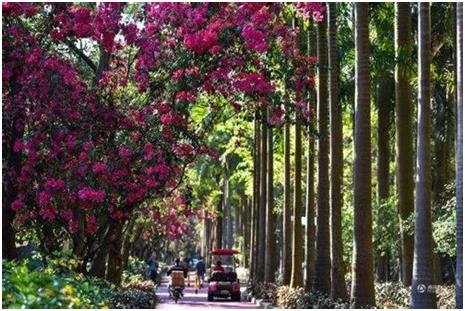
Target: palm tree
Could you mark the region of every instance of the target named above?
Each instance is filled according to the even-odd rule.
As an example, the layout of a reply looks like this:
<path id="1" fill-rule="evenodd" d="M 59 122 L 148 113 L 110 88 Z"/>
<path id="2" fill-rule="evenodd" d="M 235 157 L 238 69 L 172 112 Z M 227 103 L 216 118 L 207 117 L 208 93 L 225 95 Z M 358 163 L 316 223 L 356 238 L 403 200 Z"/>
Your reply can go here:
<path id="1" fill-rule="evenodd" d="M 356 82 L 355 135 L 354 158 L 354 228 L 353 239 L 354 237 L 352 272 L 352 282 L 351 297 L 352 307 L 357 308 L 375 305 L 373 270 L 372 220 L 371 193 L 371 140 L 370 117 L 370 87 L 369 54 L 368 15 L 368 3 L 355 3 L 355 39 L 356 61 Z"/>
<path id="2" fill-rule="evenodd" d="M 265 282 L 275 282 L 276 262 L 277 264 L 276 255 L 276 243 L 275 230 L 276 222 L 273 210 L 273 140 L 273 129 L 270 125 L 267 130 L 267 176 L 266 180 L 267 186 L 266 217 L 266 246 L 265 269 Z M 270 111 L 268 108 L 268 114 L 270 118 Z"/>
<path id="3" fill-rule="evenodd" d="M 330 250 L 329 221 L 329 178 L 328 174 L 329 156 L 329 141 L 328 124 L 329 120 L 328 93 L 328 58 L 327 27 L 326 19 L 318 24 L 318 38 L 317 43 L 318 65 L 318 128 L 318 172 L 317 195 L 317 215 L 316 238 L 316 254 L 315 267 L 314 290 L 327 294 L 329 294 L 331 289 L 330 278 L 331 267 Z"/>
<path id="4" fill-rule="evenodd" d="M 257 233 L 259 194 L 260 185 L 259 166 L 260 136 L 259 113 L 255 111 L 254 122 L 254 136 L 253 159 L 254 163 L 253 172 L 253 199 L 251 215 L 250 245 L 250 270 L 249 274 L 251 279 L 255 278 L 257 247 Z"/>
<path id="5" fill-rule="evenodd" d="M 342 123 L 342 108 L 338 98 L 339 67 L 337 57 L 337 26 L 336 22 L 337 10 L 337 3 L 330 3 L 328 6 L 328 21 L 329 39 L 328 43 L 329 59 L 329 93 L 330 125 L 331 155 L 330 166 L 331 170 L 330 195 L 331 199 L 330 212 L 331 229 L 330 233 L 331 247 L 331 297 L 347 299 L 347 289 L 345 283 L 345 270 L 343 258 L 342 230 L 341 225 L 342 192 L 343 162 Z"/>
<path id="6" fill-rule="evenodd" d="M 457 134 L 456 159 L 456 195 L 457 217 L 457 248 L 456 271 L 456 309 L 463 309 L 463 27 L 463 3 L 459 2 L 457 5 L 457 17 L 456 21 L 457 25 L 457 49 L 456 53 L 457 65 Z"/>
<path id="7" fill-rule="evenodd" d="M 418 36 L 418 79 L 419 83 L 418 100 L 417 159 L 416 194 L 415 207 L 415 229 L 414 254 L 412 281 L 412 301 L 411 303 L 413 308 L 436 308 L 436 296 L 430 287 L 434 282 L 433 257 L 432 222 L 431 217 L 431 188 L 432 184 L 431 167 L 431 89 L 431 79 L 430 75 L 431 57 L 431 28 L 430 7 L 430 3 L 419 3 Z"/>
<path id="8" fill-rule="evenodd" d="M 315 196 L 314 181 L 315 169 L 314 165 L 315 155 L 315 146 L 313 137 L 309 137 L 308 141 L 307 158 L 306 202 L 306 209 L 305 213 L 306 217 L 305 248 L 305 291 L 311 291 L 313 285 L 313 281 L 315 268 L 315 226 L 314 222 L 315 212 Z M 310 24 L 307 33 L 307 51 L 309 55 L 315 55 L 315 44 L 310 44 L 316 41 L 315 39 L 316 35 L 314 29 L 313 24 L 310 20 Z M 308 111 L 315 111 L 316 95 L 313 91 L 309 93 L 308 104 Z M 309 69 L 309 74 L 313 75 L 314 71 L 311 66 Z"/>
<path id="9" fill-rule="evenodd" d="M 261 134 L 260 141 L 261 139 L 260 156 L 260 181 L 261 179 L 260 188 L 260 199 L 258 213 L 257 251 L 257 255 L 256 278 L 259 281 L 264 281 L 265 275 L 266 236 L 266 199 L 267 195 L 266 178 L 267 149 L 267 131 L 266 116 L 265 111 L 262 112 L 261 129 Z"/>
<path id="10" fill-rule="evenodd" d="M 303 260 L 303 247 L 301 222 L 302 210 L 301 172 L 302 168 L 302 138 L 301 121 L 296 111 L 295 138 L 295 166 L 294 189 L 293 232 L 292 247 L 292 268 L 290 286 L 293 287 L 303 287 L 303 282 L 302 264 Z"/>
<path id="11" fill-rule="evenodd" d="M 284 192 L 283 215 L 283 275 L 283 283 L 289 286 L 291 277 L 292 269 L 292 245 L 291 243 L 292 239 L 291 216 L 290 193 L 290 124 L 286 121 L 284 128 Z"/>
<path id="12" fill-rule="evenodd" d="M 414 203 L 413 154 L 412 107 L 411 96 L 410 79 L 408 70 L 409 64 L 409 57 L 411 53 L 410 16 L 410 3 L 396 3 L 395 44 L 396 61 L 395 74 L 395 90 L 396 98 L 395 103 L 396 145 L 396 181 L 398 197 L 398 208 L 401 228 L 400 232 L 401 244 L 401 260 L 402 266 L 401 270 L 402 282 L 406 285 L 411 285 L 413 258 L 413 236 L 409 234 L 403 224 L 413 212 Z"/>

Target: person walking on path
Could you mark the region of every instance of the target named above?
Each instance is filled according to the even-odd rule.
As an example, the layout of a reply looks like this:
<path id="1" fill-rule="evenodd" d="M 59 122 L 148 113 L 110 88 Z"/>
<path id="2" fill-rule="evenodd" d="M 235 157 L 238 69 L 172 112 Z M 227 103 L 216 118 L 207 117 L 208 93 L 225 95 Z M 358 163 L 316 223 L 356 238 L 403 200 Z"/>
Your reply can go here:
<path id="1" fill-rule="evenodd" d="M 197 276 L 200 282 L 200 288 L 203 288 L 204 278 L 206 270 L 205 264 L 203 260 L 203 257 L 200 257 L 195 267 Z"/>
<path id="2" fill-rule="evenodd" d="M 149 259 L 147 263 L 149 267 L 149 275 L 151 280 L 156 284 L 157 280 L 158 272 L 158 263 L 156 259 L 156 255 L 154 251 Z"/>

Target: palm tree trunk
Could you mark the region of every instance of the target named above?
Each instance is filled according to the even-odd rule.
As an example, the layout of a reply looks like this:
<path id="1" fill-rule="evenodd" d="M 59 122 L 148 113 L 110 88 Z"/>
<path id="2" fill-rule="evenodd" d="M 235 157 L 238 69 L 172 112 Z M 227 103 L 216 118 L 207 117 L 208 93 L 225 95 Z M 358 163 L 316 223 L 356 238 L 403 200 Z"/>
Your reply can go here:
<path id="1" fill-rule="evenodd" d="M 329 178 L 328 174 L 329 162 L 329 138 L 328 125 L 329 121 L 328 92 L 328 55 L 327 32 L 327 23 L 326 19 L 322 22 L 318 24 L 318 38 L 317 42 L 318 58 L 318 112 L 318 171 L 317 194 L 317 215 L 316 238 L 316 254 L 315 267 L 314 290 L 326 294 L 330 294 L 331 286 L 331 269 L 330 246 L 329 221 Z"/>
<path id="2" fill-rule="evenodd" d="M 419 9 L 418 32 L 419 37 L 418 52 L 418 79 L 419 83 L 418 102 L 417 157 L 416 197 L 415 206 L 415 231 L 414 254 L 412 284 L 412 308 L 436 308 L 436 296 L 430 287 L 434 283 L 433 258 L 432 219 L 431 218 L 431 188 L 432 184 L 431 169 L 431 83 L 430 79 L 431 53 L 431 28 L 430 7 L 430 3 L 419 3 Z"/>
<path id="3" fill-rule="evenodd" d="M 274 200 L 273 193 L 273 128 L 268 125 L 267 134 L 267 176 L 266 180 L 267 186 L 266 215 L 266 245 L 265 268 L 265 282 L 274 282 L 275 280 L 277 247 L 276 246 L 276 238 L 275 233 L 276 221 L 273 209 Z M 270 110 L 268 110 L 268 115 L 270 118 Z"/>
<path id="4" fill-rule="evenodd" d="M 302 269 L 303 255 L 302 226 L 301 222 L 302 212 L 301 183 L 302 155 L 302 140 L 301 121 L 296 114 L 295 135 L 295 166 L 294 189 L 293 231 L 292 248 L 292 268 L 290 286 L 295 288 L 296 287 L 303 287 L 303 276 Z"/>
<path id="5" fill-rule="evenodd" d="M 368 13 L 368 3 L 355 3 L 355 38 L 356 60 L 356 99 L 354 165 L 354 239 L 352 273 L 352 288 L 351 297 L 352 307 L 357 308 L 375 305 L 373 270 L 372 220 L 371 193 L 371 140 L 370 117 L 370 83 L 369 58 Z"/>
<path id="6" fill-rule="evenodd" d="M 388 75 L 388 73 L 381 73 L 379 76 L 379 81 L 377 91 L 378 117 L 377 139 L 378 149 L 377 167 L 378 195 L 378 207 L 379 209 L 377 222 L 379 227 L 382 227 L 385 221 L 384 214 L 380 211 L 384 208 L 383 205 L 389 198 L 390 193 L 389 192 L 390 171 L 389 167 L 390 163 L 390 133 L 391 111 L 391 103 L 390 103 L 392 91 L 391 85 L 392 80 Z M 388 258 L 387 256 L 391 249 L 385 249 L 377 252 L 376 258 L 377 262 L 376 266 L 377 278 L 378 282 L 385 282 L 388 278 L 387 272 Z"/>
<path id="7" fill-rule="evenodd" d="M 253 201 L 248 197 L 246 197 L 246 204 L 244 207 L 243 231 L 244 239 L 244 267 L 250 269 L 250 239 L 251 235 L 250 232 L 252 227 L 251 223 L 252 223 L 251 215 L 253 208 Z"/>
<path id="8" fill-rule="evenodd" d="M 331 247 L 331 298 L 335 298 L 347 299 L 348 296 L 345 281 L 345 268 L 343 258 L 342 229 L 341 221 L 342 197 L 343 163 L 342 121 L 342 109 L 338 94 L 339 82 L 339 69 L 337 47 L 337 26 L 336 22 L 337 12 L 337 3 L 329 3 L 328 17 L 329 39 L 328 45 L 329 55 L 329 95 L 331 152 L 330 167 L 331 171 L 330 194 L 331 199 L 330 214 L 331 229 L 330 233 Z"/>
<path id="9" fill-rule="evenodd" d="M 305 285 L 305 291 L 312 291 L 315 267 L 315 190 L 314 186 L 315 170 L 315 146 L 314 137 L 310 136 L 308 140 L 307 160 L 306 201 L 306 209 L 305 213 L 306 217 L 305 248 L 305 264 L 306 268 Z M 309 55 L 316 55 L 316 45 L 313 43 L 316 42 L 316 31 L 313 23 L 312 22 L 307 33 L 307 50 Z M 307 106 L 309 111 L 315 111 L 315 106 L 317 99 L 314 91 L 310 92 Z M 314 71 L 311 66 L 308 73 L 312 76 L 314 75 Z"/>
<path id="10" fill-rule="evenodd" d="M 411 98 L 410 78 L 408 72 L 409 63 L 408 60 L 411 52 L 410 25 L 410 3 L 396 3 L 395 44 L 396 57 L 397 61 L 395 69 L 395 86 L 396 102 L 395 113 L 396 135 L 396 182 L 398 198 L 398 207 L 400 222 L 401 254 L 401 274 L 403 285 L 411 285 L 413 260 L 413 236 L 409 234 L 403 224 L 413 212 L 414 207 L 413 152 L 413 141 L 412 112 L 413 108 Z"/>
<path id="11" fill-rule="evenodd" d="M 216 231 L 215 229 L 216 248 L 222 248 L 223 244 L 223 195 L 222 195 L 220 200 L 218 203 L 218 215 L 216 219 Z"/>
<path id="12" fill-rule="evenodd" d="M 291 277 L 292 269 L 292 243 L 291 245 L 292 237 L 291 211 L 290 200 L 290 189 L 291 191 L 290 182 L 290 124 L 286 121 L 284 128 L 284 194 L 283 213 L 283 285 L 289 285 Z"/>
<path id="13" fill-rule="evenodd" d="M 260 136 L 259 115 L 256 111 L 254 118 L 254 138 L 253 157 L 254 161 L 253 180 L 253 201 L 251 215 L 251 223 L 250 246 L 250 279 L 255 279 L 256 267 L 257 243 L 257 223 L 259 203 L 259 194 L 260 184 L 259 165 L 260 143 Z"/>
<path id="14" fill-rule="evenodd" d="M 266 199 L 267 195 L 266 178 L 267 147 L 267 138 L 266 133 L 267 131 L 266 116 L 264 111 L 262 115 L 261 126 L 261 134 L 260 138 L 261 142 L 260 153 L 260 201 L 258 213 L 258 220 L 257 251 L 257 262 L 256 277 L 259 282 L 263 282 L 265 277 L 265 266 L 266 244 Z"/>
<path id="15" fill-rule="evenodd" d="M 456 269 L 456 309 L 463 309 L 463 23 L 463 3 L 459 2 L 456 9 L 457 15 L 456 21 L 457 25 L 456 33 L 457 37 L 457 50 L 456 54 L 457 64 L 457 132 L 456 157 L 456 197 L 457 219 L 457 246 Z"/>

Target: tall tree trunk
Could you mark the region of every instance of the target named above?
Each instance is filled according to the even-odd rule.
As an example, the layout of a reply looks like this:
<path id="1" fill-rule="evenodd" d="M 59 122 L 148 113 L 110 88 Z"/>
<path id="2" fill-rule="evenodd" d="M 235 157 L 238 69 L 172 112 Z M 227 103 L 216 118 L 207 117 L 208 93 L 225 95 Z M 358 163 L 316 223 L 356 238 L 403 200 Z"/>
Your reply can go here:
<path id="1" fill-rule="evenodd" d="M 391 110 L 391 86 L 392 81 L 387 72 L 379 74 L 379 80 L 377 88 L 378 120 L 377 137 L 378 153 L 377 164 L 378 208 L 379 208 L 377 221 L 379 227 L 382 227 L 385 222 L 384 215 L 381 211 L 384 209 L 383 205 L 389 198 L 390 192 L 389 194 L 390 171 L 389 167 L 390 163 L 390 132 Z M 384 283 L 388 278 L 387 271 L 389 249 L 385 249 L 381 251 L 378 249 L 376 259 L 376 266 L 377 280 Z"/>
<path id="2" fill-rule="evenodd" d="M 456 63 L 457 61 L 457 79 L 457 116 L 456 129 L 457 133 L 456 154 L 456 197 L 457 219 L 457 245 L 456 268 L 456 309 L 463 309 L 463 23 L 463 2 L 458 2 L 456 11 L 457 15 L 456 22 L 457 26 L 456 30 L 457 40 Z"/>
<path id="3" fill-rule="evenodd" d="M 218 215 L 216 219 L 216 231 L 215 229 L 216 248 L 220 249 L 223 245 L 223 195 L 222 195 L 220 200 L 218 203 Z"/>
<path id="4" fill-rule="evenodd" d="M 98 251 L 93 261 L 92 266 L 90 272 L 90 274 L 96 277 L 103 278 L 105 277 L 106 273 L 106 267 L 108 258 L 109 246 L 110 245 L 102 245 Z M 106 238 L 104 242 L 107 243 L 108 238 Z"/>
<path id="5" fill-rule="evenodd" d="M 328 55 L 327 32 L 327 21 L 325 17 L 323 22 L 318 23 L 318 38 L 317 42 L 318 62 L 318 105 L 317 109 L 318 121 L 318 171 L 317 194 L 317 215 L 316 238 L 316 255 L 315 264 L 316 268 L 313 289 L 320 292 L 326 294 L 330 294 L 331 286 L 331 269 L 330 246 L 329 219 L 329 178 L 328 174 L 329 162 L 329 137 L 328 124 L 329 120 L 328 93 Z"/>
<path id="6" fill-rule="evenodd" d="M 122 265 L 122 270 L 124 270 L 128 268 L 128 263 L 129 259 L 130 249 L 134 241 L 132 237 L 133 237 L 133 231 L 136 223 L 136 219 L 134 218 L 135 217 L 131 218 L 129 222 L 128 227 L 124 236 L 124 240 L 122 246 L 122 256 L 123 260 Z"/>
<path id="7" fill-rule="evenodd" d="M 253 200 L 251 220 L 251 230 L 250 259 L 251 263 L 250 266 L 250 278 L 255 280 L 256 276 L 257 250 L 257 231 L 258 215 L 260 191 L 260 173 L 259 167 L 260 141 L 259 112 L 255 112 L 254 121 L 254 140 L 253 157 L 254 161 L 253 182 Z"/>
<path id="8" fill-rule="evenodd" d="M 283 284 L 288 285 L 290 284 L 292 269 L 292 233 L 291 212 L 290 198 L 291 194 L 290 175 L 290 124 L 286 121 L 284 128 L 284 187 L 283 218 Z"/>
<path id="9" fill-rule="evenodd" d="M 413 261 L 413 235 L 409 234 L 403 224 L 410 216 L 413 213 L 414 207 L 413 150 L 413 132 L 412 119 L 413 109 L 411 97 L 411 93 L 409 69 L 410 64 L 409 60 L 411 53 L 410 8 L 410 3 L 396 3 L 395 44 L 396 61 L 395 74 L 395 93 L 396 97 L 395 112 L 396 136 L 396 184 L 398 200 L 398 207 L 400 222 L 401 254 L 401 274 L 403 285 L 411 285 Z"/>
<path id="10" fill-rule="evenodd" d="M 257 265 L 256 274 L 258 282 L 263 282 L 265 278 L 265 267 L 266 245 L 266 199 L 267 195 L 266 178 L 267 149 L 267 131 L 266 116 L 263 110 L 261 121 L 261 134 L 260 138 L 261 142 L 260 155 L 260 201 L 258 213 L 258 230 L 257 241 L 258 245 L 257 252 Z"/>
<path id="11" fill-rule="evenodd" d="M 265 282 L 274 282 L 277 263 L 276 256 L 277 258 L 277 251 L 275 231 L 276 227 L 276 217 L 273 211 L 274 200 L 273 193 L 273 128 L 268 125 L 267 134 L 267 176 L 266 180 L 267 186 L 266 211 L 266 245 L 265 268 Z M 268 116 L 271 117 L 271 111 L 268 109 Z"/>
<path id="12" fill-rule="evenodd" d="M 111 232 L 110 237 L 110 242 L 108 256 L 108 261 L 107 274 L 106 279 L 110 282 L 118 286 L 121 282 L 123 258 L 121 253 L 123 240 L 122 236 L 123 226 L 122 222 L 117 222 L 110 228 Z"/>
<path id="13" fill-rule="evenodd" d="M 330 152 L 331 156 L 330 163 L 331 172 L 330 193 L 330 218 L 331 228 L 330 232 L 331 258 L 331 297 L 336 298 L 347 299 L 348 295 L 345 280 L 345 268 L 343 258 L 343 253 L 341 216 L 342 202 L 343 161 L 342 118 L 342 108 L 339 99 L 339 70 L 337 46 L 337 26 L 336 22 L 337 14 L 337 3 L 330 3 L 328 6 L 328 17 L 329 39 L 328 43 L 329 59 L 329 94 L 330 120 Z"/>
<path id="14" fill-rule="evenodd" d="M 224 196 L 223 206 L 224 208 L 224 226 L 225 232 L 223 233 L 224 241 L 223 245 L 227 248 L 232 248 L 233 244 L 233 220 L 232 209 L 230 201 L 230 194 L 229 177 L 225 173 L 224 180 L 224 190 L 223 188 Z"/>
<path id="15" fill-rule="evenodd" d="M 369 54 L 368 15 L 368 3 L 355 3 L 355 31 L 356 67 L 356 100 L 354 164 L 354 239 L 352 273 L 352 284 L 351 301 L 354 308 L 375 305 L 373 270 L 372 220 L 371 191 L 371 148 L 370 107 L 370 87 Z"/>
<path id="16" fill-rule="evenodd" d="M 253 208 L 253 204 L 251 204 L 251 199 L 250 201 L 248 197 L 245 197 L 245 204 L 243 212 L 244 212 L 243 220 L 242 224 L 243 228 L 244 250 L 243 248 L 244 260 L 244 265 L 245 269 L 250 267 L 249 262 L 249 257 L 250 239 L 251 219 L 250 215 Z"/>
<path id="17" fill-rule="evenodd" d="M 302 149 L 302 134 L 300 117 L 296 113 L 295 136 L 295 166 L 294 189 L 293 232 L 292 247 L 292 268 L 290 284 L 291 287 L 303 287 L 303 275 L 302 271 L 303 253 L 302 228 L 301 220 L 302 214 L 302 195 L 301 191 Z"/>
<path id="18" fill-rule="evenodd" d="M 310 136 L 308 139 L 307 162 L 306 199 L 306 222 L 305 245 L 305 267 L 306 265 L 305 288 L 306 291 L 311 291 L 313 286 L 314 273 L 315 269 L 315 190 L 314 186 L 315 170 L 315 146 L 314 137 Z M 316 31 L 313 23 L 312 22 L 307 33 L 307 47 L 308 55 L 316 55 Z M 312 91 L 309 95 L 308 102 L 308 111 L 315 111 L 316 101 L 317 103 L 316 93 Z M 314 71 L 311 66 L 308 73 L 312 76 L 314 75 Z"/>
<path id="19" fill-rule="evenodd" d="M 414 254 L 412 284 L 412 308 L 436 308 L 436 296 L 434 292 L 430 287 L 434 283 L 432 223 L 431 214 L 431 188 L 432 184 L 431 169 L 431 125 L 432 121 L 431 104 L 431 83 L 430 79 L 431 53 L 431 28 L 430 7 L 430 3 L 419 3 L 418 34 L 418 79 L 419 83 L 418 102 L 417 159 L 416 195 L 415 208 L 415 231 Z"/>
<path id="20" fill-rule="evenodd" d="M 211 219 L 208 217 L 206 217 L 205 220 L 206 244 L 205 252 L 203 255 L 205 261 L 206 267 L 209 267 L 210 262 L 209 261 L 209 255 L 211 251 L 212 245 L 212 232 Z"/>
<path id="21" fill-rule="evenodd" d="M 208 237 L 207 218 L 205 217 L 201 219 L 202 229 L 201 245 L 200 254 L 202 257 L 206 257 L 207 252 L 206 249 L 207 249 Z"/>

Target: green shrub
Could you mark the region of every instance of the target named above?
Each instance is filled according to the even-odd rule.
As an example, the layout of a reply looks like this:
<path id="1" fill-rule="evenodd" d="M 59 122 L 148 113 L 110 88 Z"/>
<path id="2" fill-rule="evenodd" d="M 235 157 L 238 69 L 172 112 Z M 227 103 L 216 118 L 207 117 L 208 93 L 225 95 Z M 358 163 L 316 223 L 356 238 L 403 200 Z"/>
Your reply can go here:
<path id="1" fill-rule="evenodd" d="M 30 269 L 27 260 L 19 262 L 3 262 L 2 289 L 3 300 L 2 305 L 3 308 L 103 308 L 108 307 L 109 298 L 111 294 L 112 288 L 107 282 L 100 282 L 95 279 L 90 278 L 86 278 L 80 274 L 72 273 L 59 273 L 50 267 L 34 269 Z"/>
<path id="2" fill-rule="evenodd" d="M 404 285 L 400 283 L 392 282 L 387 282 L 385 283 L 375 283 L 376 300 L 378 308 L 382 308 L 389 309 L 393 308 L 398 309 L 410 307 L 410 287 Z M 434 287 L 437 295 L 437 306 L 441 309 L 455 309 L 455 287 L 452 285 L 440 285 Z"/>
<path id="3" fill-rule="evenodd" d="M 123 284 L 123 288 L 131 288 L 136 289 L 147 292 L 154 292 L 155 290 L 155 285 L 153 281 L 149 280 L 142 281 L 136 280 Z"/>
<path id="4" fill-rule="evenodd" d="M 115 293 L 110 299 L 110 308 L 137 309 L 148 309 L 155 308 L 156 304 L 156 298 L 154 292 L 149 292 L 134 288 L 125 288 Z"/>
<path id="5" fill-rule="evenodd" d="M 384 283 L 375 283 L 375 293 L 377 306 L 380 308 L 409 308 L 410 302 L 410 292 L 409 288 L 400 283 L 394 282 L 386 282 Z"/>
<path id="6" fill-rule="evenodd" d="M 282 286 L 277 289 L 277 306 L 286 309 L 296 309 L 303 308 L 304 302 L 304 289 L 299 287 L 300 288 L 293 288 L 286 286 Z"/>
<path id="7" fill-rule="evenodd" d="M 437 300 L 437 304 L 438 308 L 443 309 L 455 309 L 455 286 L 453 285 L 442 285 L 436 287 Z"/>
<path id="8" fill-rule="evenodd" d="M 249 295 L 249 298 L 254 297 L 257 299 L 260 299 L 264 301 L 264 302 L 268 302 L 274 305 L 276 305 L 277 301 L 277 291 L 278 287 L 276 284 L 272 283 L 265 283 L 251 282 L 245 292 L 248 297 Z"/>
<path id="9" fill-rule="evenodd" d="M 304 305 L 300 308 L 310 309 L 314 308 L 323 309 L 350 309 L 350 303 L 341 299 L 333 299 L 329 297 L 329 296 L 319 292 L 307 292 L 304 296 Z"/>

